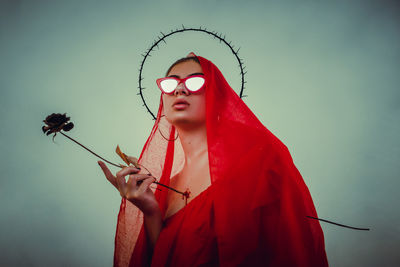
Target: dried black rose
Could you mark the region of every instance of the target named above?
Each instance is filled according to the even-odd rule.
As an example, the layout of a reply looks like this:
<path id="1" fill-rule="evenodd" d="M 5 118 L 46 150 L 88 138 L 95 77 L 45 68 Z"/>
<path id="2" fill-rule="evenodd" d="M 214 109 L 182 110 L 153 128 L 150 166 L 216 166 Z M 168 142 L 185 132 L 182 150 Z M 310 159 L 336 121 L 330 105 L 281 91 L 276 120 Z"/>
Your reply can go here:
<path id="1" fill-rule="evenodd" d="M 70 118 L 66 116 L 66 113 L 63 114 L 59 113 L 54 113 L 50 115 L 43 121 L 47 126 L 42 126 L 43 132 L 47 135 L 54 133 L 53 140 L 54 142 L 54 138 L 58 132 L 79 145 L 97 157 L 105 161 L 110 164 L 120 168 L 126 167 L 121 164 L 116 164 L 109 161 L 100 156 L 88 148 L 71 137 L 60 131 L 62 130 L 69 131 L 75 126 L 72 122 L 69 122 Z M 123 161 L 129 165 L 132 164 L 138 167 L 144 167 L 148 171 L 144 166 L 138 163 L 138 159 L 134 157 L 129 156 L 125 154 L 120 150 L 119 146 L 117 146 L 116 153 L 120 156 Z M 186 200 L 186 205 L 191 193 L 188 189 L 184 192 L 179 191 L 174 188 L 168 186 L 163 184 L 159 183 L 155 177 L 154 183 L 157 184 L 182 195 L 182 198 Z M 362 228 L 354 227 L 319 218 L 309 216 L 305 216 L 311 219 L 315 219 L 340 226 L 356 230 L 364 230 L 369 231 L 369 228 Z M 151 175 L 150 171 L 148 175 Z M 162 190 L 157 188 L 155 189 Z"/>
<path id="2" fill-rule="evenodd" d="M 42 126 L 42 131 L 47 135 L 54 133 L 53 138 L 53 142 L 56 135 L 56 134 L 62 130 L 66 131 L 70 131 L 74 126 L 73 122 L 69 122 L 70 118 L 66 116 L 66 113 L 63 114 L 59 113 L 52 113 L 51 115 L 47 116 L 45 120 L 43 121 L 46 125 L 47 126 Z"/>
<path id="3" fill-rule="evenodd" d="M 121 164 L 116 164 L 109 161 L 97 154 L 82 144 L 71 137 L 61 131 L 70 131 L 74 126 L 73 122 L 69 122 L 70 118 L 66 116 L 66 113 L 63 114 L 59 113 L 53 113 L 45 118 L 47 119 L 43 120 L 46 126 L 42 126 L 42 130 L 47 136 L 54 133 L 53 142 L 57 133 L 59 133 L 82 147 L 97 157 L 114 166 L 121 168 L 126 167 Z M 119 147 L 117 145 L 117 153 L 128 165 L 131 163 L 138 167 L 139 165 L 143 167 L 148 171 L 145 167 L 137 162 L 137 158 L 128 156 L 120 151 Z M 156 180 L 154 183 L 176 192 L 183 195 L 186 199 L 190 197 L 190 192 L 181 192 L 175 189 L 160 183 Z M 162 189 L 156 188 L 160 191 Z"/>
<path id="4" fill-rule="evenodd" d="M 66 113 L 63 114 L 59 113 L 51 113 L 53 114 L 47 116 L 45 120 L 43 122 L 47 125 L 42 127 L 43 132 L 47 135 L 54 133 L 53 140 L 57 133 L 59 133 L 63 135 L 74 142 L 82 147 L 97 157 L 107 162 L 108 163 L 117 167 L 122 167 L 105 159 L 94 152 L 88 148 L 71 137 L 62 132 L 62 130 L 65 131 L 70 131 L 74 126 L 73 122 L 69 122 L 70 118 L 66 116 Z"/>

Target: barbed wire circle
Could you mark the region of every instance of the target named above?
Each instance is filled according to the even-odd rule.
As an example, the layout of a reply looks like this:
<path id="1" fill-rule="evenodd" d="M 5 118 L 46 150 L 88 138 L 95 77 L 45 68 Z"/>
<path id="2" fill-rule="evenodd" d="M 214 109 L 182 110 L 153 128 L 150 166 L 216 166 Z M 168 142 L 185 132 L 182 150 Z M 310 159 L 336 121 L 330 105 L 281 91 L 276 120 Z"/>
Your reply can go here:
<path id="1" fill-rule="evenodd" d="M 147 58 L 151 56 L 150 54 L 155 48 L 159 48 L 160 43 L 162 42 L 166 43 L 165 39 L 173 35 L 173 34 L 182 33 L 187 31 L 202 32 L 212 36 L 214 39 L 218 39 L 220 43 L 222 42 L 229 47 L 231 51 L 235 56 L 238 62 L 240 70 L 241 80 L 241 87 L 239 97 L 242 98 L 247 97 L 247 95 L 243 95 L 244 89 L 244 85 L 246 82 L 244 77 L 247 72 L 243 63 L 243 60 L 239 57 L 238 53 L 240 49 L 240 47 L 235 51 L 234 46 L 231 42 L 226 41 L 225 36 L 215 31 L 210 31 L 205 28 L 200 27 L 198 28 L 186 28 L 183 24 L 181 29 L 177 28 L 176 30 L 172 30 L 167 34 L 160 32 L 162 36 L 157 36 L 157 38 L 144 54 L 140 54 L 143 58 L 140 64 L 138 81 L 139 87 L 138 85 L 139 93 L 136 95 L 140 95 L 143 102 L 143 105 L 147 110 L 155 121 L 156 117 L 147 104 L 142 91 L 146 89 L 142 85 L 143 78 L 142 74 L 144 67 L 145 62 Z"/>

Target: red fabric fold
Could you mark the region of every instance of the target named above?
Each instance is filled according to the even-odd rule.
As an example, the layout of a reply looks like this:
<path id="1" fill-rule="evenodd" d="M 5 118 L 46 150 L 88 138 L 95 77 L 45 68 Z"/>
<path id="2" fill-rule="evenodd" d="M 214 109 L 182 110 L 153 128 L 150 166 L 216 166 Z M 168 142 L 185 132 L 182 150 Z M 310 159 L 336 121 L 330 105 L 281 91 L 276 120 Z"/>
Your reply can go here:
<path id="1" fill-rule="evenodd" d="M 198 56 L 206 81 L 206 118 L 209 161 L 212 193 L 206 196 L 212 198 L 209 210 L 205 210 L 209 215 L 212 208 L 213 231 L 216 237 L 216 244 L 219 266 L 328 266 L 325 250 L 323 233 L 318 221 L 309 219 L 306 215 L 317 217 L 314 205 L 308 189 L 293 162 L 287 147 L 264 126 L 231 88 L 217 67 L 210 61 L 202 57 Z M 139 158 L 139 162 L 148 168 L 155 177 L 161 177 L 160 182 L 169 186 L 169 179 L 182 169 L 184 157 L 179 138 L 173 142 L 165 140 L 161 135 L 160 131 L 171 140 L 175 139 L 175 128 L 166 121 L 162 109 L 162 98 L 160 104 L 156 122 Z M 114 266 L 150 266 L 152 261 L 157 262 L 158 256 L 149 249 L 144 228 L 142 215 L 133 205 L 123 200 L 118 218 L 115 246 Z M 164 216 L 167 206 L 166 199 L 167 191 L 161 187 L 155 193 Z M 196 240 L 191 240 L 186 246 L 196 246 Z M 183 248 L 173 253 L 186 253 Z M 187 266 L 188 262 L 179 262 L 180 266 Z M 166 253 L 172 248 L 165 247 Z"/>

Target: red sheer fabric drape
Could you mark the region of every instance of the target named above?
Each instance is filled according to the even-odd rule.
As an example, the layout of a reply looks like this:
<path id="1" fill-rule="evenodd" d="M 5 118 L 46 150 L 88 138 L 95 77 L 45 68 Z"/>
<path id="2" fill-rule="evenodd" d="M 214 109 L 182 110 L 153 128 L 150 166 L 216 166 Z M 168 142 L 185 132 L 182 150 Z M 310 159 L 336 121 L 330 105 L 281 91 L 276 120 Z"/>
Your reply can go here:
<path id="1" fill-rule="evenodd" d="M 206 58 L 198 57 L 206 79 L 206 116 L 208 149 L 211 183 L 213 188 L 212 201 L 214 216 L 214 229 L 217 239 L 218 259 L 220 266 L 327 266 L 323 233 L 318 221 L 309 219 L 307 215 L 317 217 L 309 191 L 293 162 L 287 147 L 264 126 L 231 88 L 217 67 Z M 156 122 L 140 156 L 139 162 L 148 168 L 155 177 L 161 177 L 160 182 L 169 185 L 169 179 L 182 168 L 184 161 L 183 151 L 178 138 L 175 142 L 169 142 L 162 137 L 157 128 L 171 140 L 175 139 L 175 128 L 166 121 L 162 109 L 162 98 L 160 104 Z M 122 200 L 118 220 L 115 244 L 114 266 L 147 266 L 151 264 L 152 253 L 147 244 L 142 215 L 132 204 Z M 161 191 L 155 192 L 161 211 L 165 214 L 167 191 L 160 187 Z"/>

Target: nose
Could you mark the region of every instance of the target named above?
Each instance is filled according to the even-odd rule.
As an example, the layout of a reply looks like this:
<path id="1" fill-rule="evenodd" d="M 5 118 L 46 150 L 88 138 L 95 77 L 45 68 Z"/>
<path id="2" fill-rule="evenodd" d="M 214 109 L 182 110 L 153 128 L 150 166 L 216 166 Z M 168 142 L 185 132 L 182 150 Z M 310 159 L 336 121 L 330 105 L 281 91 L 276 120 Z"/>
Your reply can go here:
<path id="1" fill-rule="evenodd" d="M 174 92 L 174 95 L 176 95 L 180 93 L 182 93 L 186 95 L 189 95 L 190 92 L 188 91 L 183 82 L 180 82 L 176 88 Z"/>

